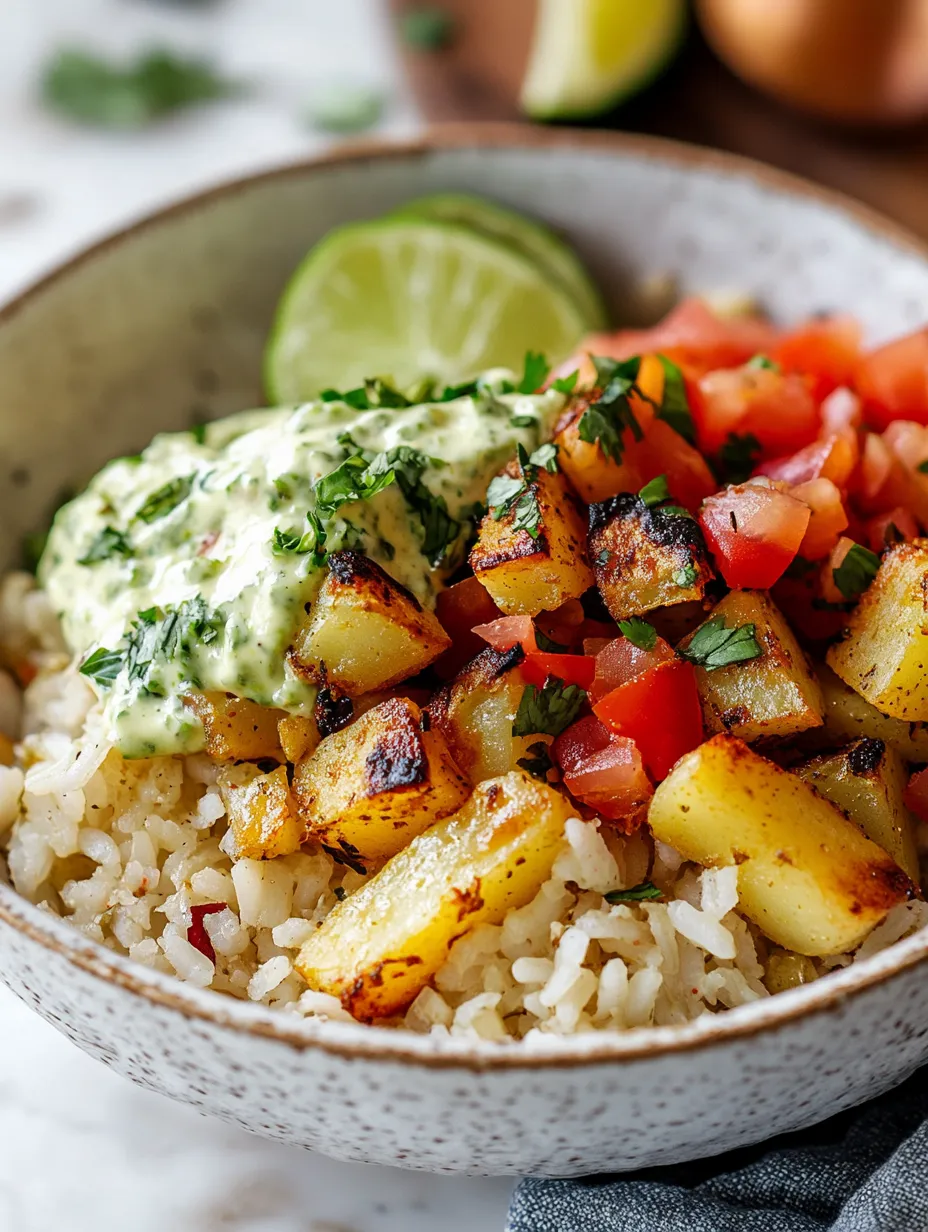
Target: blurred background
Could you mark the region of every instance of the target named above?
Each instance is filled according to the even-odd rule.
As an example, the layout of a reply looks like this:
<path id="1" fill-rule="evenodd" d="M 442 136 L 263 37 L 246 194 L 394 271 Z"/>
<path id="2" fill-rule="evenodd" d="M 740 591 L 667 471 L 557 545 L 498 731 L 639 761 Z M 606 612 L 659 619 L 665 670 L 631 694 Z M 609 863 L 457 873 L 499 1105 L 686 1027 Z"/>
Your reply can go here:
<path id="1" fill-rule="evenodd" d="M 928 238 L 928 0 L 418 0 L 3 0 L 0 4 L 0 302 L 81 246 L 171 200 L 235 175 L 313 155 L 339 139 L 412 136 L 428 122 L 523 119 L 665 135 L 746 154 L 852 194 Z M 88 1060 L 0 990 L 0 1232 L 116 1232 L 131 1208 L 133 1232 L 169 1227 L 175 1232 L 432 1232 L 503 1228 L 509 1181 L 451 1180 L 336 1164 L 258 1141 L 131 1087 Z M 101 1151 L 115 1162 L 105 1190 L 90 1181 Z M 152 1192 L 147 1180 L 154 1159 L 168 1181 Z"/>

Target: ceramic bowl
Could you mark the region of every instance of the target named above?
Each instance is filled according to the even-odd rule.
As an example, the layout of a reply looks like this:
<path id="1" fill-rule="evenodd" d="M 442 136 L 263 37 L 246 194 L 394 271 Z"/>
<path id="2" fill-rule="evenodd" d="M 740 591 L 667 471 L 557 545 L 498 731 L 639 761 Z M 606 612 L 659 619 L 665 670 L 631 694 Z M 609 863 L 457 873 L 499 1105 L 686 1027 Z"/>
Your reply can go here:
<path id="1" fill-rule="evenodd" d="M 567 234 L 620 304 L 632 282 L 654 272 L 672 273 L 683 292 L 727 288 L 753 293 L 783 321 L 834 307 L 856 312 L 875 341 L 922 324 L 928 302 L 928 252 L 889 223 L 841 199 L 744 161 L 652 140 L 597 134 L 468 126 L 401 146 L 361 148 L 237 182 L 177 205 L 86 252 L 0 311 L 1 555 L 12 562 L 22 533 L 39 524 L 59 494 L 117 454 L 135 452 L 156 430 L 186 427 L 194 415 L 227 413 L 260 402 L 259 360 L 271 313 L 285 280 L 305 249 L 337 222 L 376 215 L 410 197 L 447 188 L 479 192 L 540 216 Z M 346 1158 L 448 1172 L 568 1175 L 665 1163 L 704 1156 L 812 1123 L 890 1087 L 928 1057 L 928 932 L 798 991 L 676 1028 L 554 1039 L 534 1048 L 425 1037 L 350 1024 L 303 1022 L 189 987 L 101 948 L 0 885 L 0 975 L 17 994 L 82 1048 L 137 1082 L 261 1134 Z"/>

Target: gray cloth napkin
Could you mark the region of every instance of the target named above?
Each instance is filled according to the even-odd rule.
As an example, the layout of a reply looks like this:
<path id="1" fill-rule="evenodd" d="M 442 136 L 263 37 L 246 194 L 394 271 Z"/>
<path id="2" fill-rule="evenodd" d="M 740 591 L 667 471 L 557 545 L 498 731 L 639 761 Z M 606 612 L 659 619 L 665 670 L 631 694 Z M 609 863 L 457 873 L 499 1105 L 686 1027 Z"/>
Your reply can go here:
<path id="1" fill-rule="evenodd" d="M 617 1176 L 590 1177 L 579 1181 L 524 1179 L 515 1189 L 506 1232 L 928 1232 L 928 1066 L 890 1094 L 808 1129 L 711 1160 Z"/>

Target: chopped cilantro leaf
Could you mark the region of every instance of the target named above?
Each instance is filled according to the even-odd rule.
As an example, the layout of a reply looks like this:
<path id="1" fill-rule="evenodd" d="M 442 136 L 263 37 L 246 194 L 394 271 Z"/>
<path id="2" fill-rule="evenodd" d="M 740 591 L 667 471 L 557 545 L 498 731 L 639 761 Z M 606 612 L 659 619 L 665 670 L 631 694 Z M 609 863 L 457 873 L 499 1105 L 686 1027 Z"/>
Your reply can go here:
<path id="1" fill-rule="evenodd" d="M 477 395 L 479 391 L 479 382 L 475 380 L 452 386 L 446 386 L 441 396 L 438 400 L 442 402 L 454 400 L 463 397 L 473 397 Z"/>
<path id="2" fill-rule="evenodd" d="M 529 683 L 524 690 L 512 728 L 512 734 L 516 736 L 535 734 L 545 734 L 557 736 L 573 722 L 587 698 L 586 692 L 577 685 L 565 685 L 563 681 L 555 677 L 548 677 L 542 689 Z"/>
<path id="3" fill-rule="evenodd" d="M 672 579 L 675 584 L 682 588 L 688 588 L 694 585 L 698 576 L 697 570 L 692 563 L 688 563 L 674 572 Z"/>
<path id="4" fill-rule="evenodd" d="M 640 357 L 622 361 L 592 356 L 597 373 L 597 381 L 602 391 L 596 401 L 586 408 L 579 420 L 578 431 L 581 441 L 592 444 L 598 443 L 604 455 L 617 462 L 622 462 L 625 447 L 623 435 L 626 430 L 630 430 L 637 441 L 643 439 L 643 431 L 634 414 L 628 396 L 634 389 L 640 365 Z"/>
<path id="5" fill-rule="evenodd" d="M 662 897 L 662 891 L 650 882 L 646 881 L 632 888 L 612 891 L 604 895 L 606 901 L 614 905 L 625 902 L 635 902 L 653 900 Z"/>
<path id="6" fill-rule="evenodd" d="M 535 640 L 539 651 L 546 653 L 560 654 L 567 653 L 568 648 L 558 643 L 544 634 L 541 630 L 536 628 L 535 631 Z"/>
<path id="7" fill-rule="evenodd" d="M 746 367 L 755 369 L 768 370 L 780 372 L 780 365 L 764 354 L 758 353 L 753 356 L 747 363 Z"/>
<path id="8" fill-rule="evenodd" d="M 731 484 L 741 483 L 750 477 L 762 448 L 760 441 L 752 433 L 742 434 L 730 433 L 726 441 L 719 452 L 717 470 L 722 481 Z"/>
<path id="9" fill-rule="evenodd" d="M 654 649 L 657 639 L 656 629 L 648 622 L 637 616 L 633 616 L 625 620 L 618 621 L 618 626 L 623 635 L 636 646 L 642 650 L 649 651 Z"/>
<path id="10" fill-rule="evenodd" d="M 118 676 L 123 664 L 123 657 L 121 653 L 112 651 L 101 647 L 96 650 L 84 660 L 80 667 L 80 673 L 92 679 L 103 688 L 110 685 Z"/>
<path id="11" fill-rule="evenodd" d="M 685 381 L 681 369 L 664 355 L 657 355 L 664 371 L 664 383 L 660 405 L 656 408 L 658 417 L 665 421 L 690 444 L 694 444 L 696 439 L 694 422 L 688 400 Z"/>
<path id="12" fill-rule="evenodd" d="M 127 557 L 133 554 L 131 546 L 123 533 L 106 524 L 90 543 L 84 555 L 76 562 L 81 565 L 88 565 L 102 561 L 116 555 Z"/>
<path id="13" fill-rule="evenodd" d="M 529 466 L 540 468 L 552 474 L 557 472 L 558 468 L 557 462 L 558 446 L 550 441 L 542 445 L 529 456 Z"/>
<path id="14" fill-rule="evenodd" d="M 678 649 L 677 653 L 686 660 L 707 670 L 715 670 L 736 663 L 751 660 L 762 655 L 763 650 L 755 636 L 755 625 L 751 622 L 735 628 L 726 627 L 723 616 L 716 616 L 707 621 L 695 631 L 687 647 Z"/>
<path id="15" fill-rule="evenodd" d="M 200 445 L 204 445 L 206 440 L 207 426 L 206 422 L 200 422 L 195 424 L 190 428 L 190 432 L 196 444 Z"/>
<path id="16" fill-rule="evenodd" d="M 126 637 L 125 663 L 130 681 L 138 681 L 147 692 L 157 693 L 158 688 L 150 679 L 151 668 L 157 659 L 171 660 L 185 657 L 195 640 L 208 645 L 220 635 L 222 620 L 218 613 L 210 613 L 201 595 L 197 596 L 173 608 L 152 608 L 139 612 L 136 620 Z"/>
<path id="17" fill-rule="evenodd" d="M 518 428 L 530 428 L 538 425 L 538 418 L 532 415 L 516 415 L 511 418 L 510 422 L 511 426 Z"/>
<path id="18" fill-rule="evenodd" d="M 273 534 L 272 551 L 275 556 L 279 556 L 312 554 L 311 566 L 320 568 L 325 559 L 325 551 L 326 531 L 320 520 L 314 511 L 307 511 L 306 518 L 309 525 L 305 532 L 285 532 L 275 527 Z"/>
<path id="19" fill-rule="evenodd" d="M 169 514 L 189 496 L 194 482 L 194 475 L 187 475 L 170 481 L 152 493 L 142 505 L 136 510 L 135 517 L 144 522 L 151 523 Z"/>
<path id="20" fill-rule="evenodd" d="M 606 548 L 602 548 L 598 554 L 595 562 L 598 567 L 606 567 L 612 559 L 612 552 Z"/>
<path id="21" fill-rule="evenodd" d="M 528 351 L 525 356 L 522 376 L 516 388 L 516 392 L 527 395 L 535 393 L 542 385 L 550 369 L 544 354 Z"/>
<path id="22" fill-rule="evenodd" d="M 928 458 L 918 464 L 917 469 L 920 473 L 928 473 Z"/>
<path id="23" fill-rule="evenodd" d="M 517 457 L 520 473 L 518 477 L 504 474 L 493 478 L 488 488 L 487 499 L 490 512 L 497 522 L 504 517 L 512 515 L 512 530 L 525 530 L 533 539 L 538 537 L 541 512 L 534 486 L 540 468 L 552 473 L 557 471 L 557 446 L 550 442 L 541 446 L 530 455 L 520 443 L 517 447 Z"/>
<path id="24" fill-rule="evenodd" d="M 572 373 L 565 377 L 557 378 L 551 383 L 551 387 L 558 392 L 568 395 L 573 392 L 579 377 L 579 368 Z"/>
<path id="25" fill-rule="evenodd" d="M 849 550 L 839 566 L 831 571 L 836 586 L 847 601 L 855 600 L 867 589 L 876 576 L 880 565 L 880 558 L 876 554 L 856 542 Z"/>
<path id="26" fill-rule="evenodd" d="M 662 474 L 653 479 L 640 490 L 638 495 L 645 505 L 650 508 L 670 498 L 670 493 L 666 476 Z"/>
<path id="27" fill-rule="evenodd" d="M 516 764 L 533 777 L 543 781 L 547 781 L 548 772 L 554 768 L 550 755 L 548 745 L 542 741 L 537 741 L 530 745 L 525 752 L 529 755 L 518 760 Z"/>

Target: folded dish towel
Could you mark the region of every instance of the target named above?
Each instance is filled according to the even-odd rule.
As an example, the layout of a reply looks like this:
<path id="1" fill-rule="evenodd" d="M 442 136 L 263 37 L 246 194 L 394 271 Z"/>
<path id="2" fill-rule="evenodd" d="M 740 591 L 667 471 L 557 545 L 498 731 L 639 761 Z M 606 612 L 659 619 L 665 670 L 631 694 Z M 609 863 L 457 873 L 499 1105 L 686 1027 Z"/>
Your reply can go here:
<path id="1" fill-rule="evenodd" d="M 653 1169 L 623 1176 L 600 1176 L 579 1181 L 523 1179 L 514 1193 L 506 1232 L 688 1232 L 926 1232 L 928 1228 L 928 1066 L 890 1094 L 808 1129 L 708 1161 Z"/>

